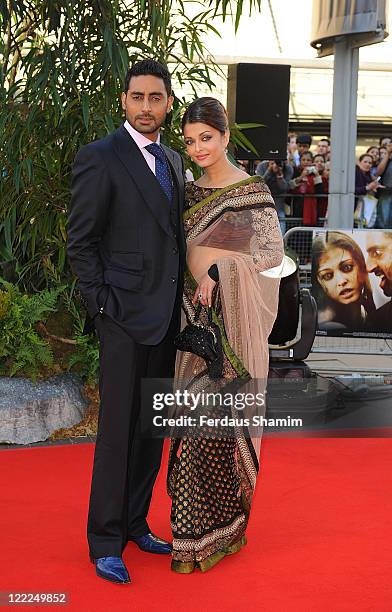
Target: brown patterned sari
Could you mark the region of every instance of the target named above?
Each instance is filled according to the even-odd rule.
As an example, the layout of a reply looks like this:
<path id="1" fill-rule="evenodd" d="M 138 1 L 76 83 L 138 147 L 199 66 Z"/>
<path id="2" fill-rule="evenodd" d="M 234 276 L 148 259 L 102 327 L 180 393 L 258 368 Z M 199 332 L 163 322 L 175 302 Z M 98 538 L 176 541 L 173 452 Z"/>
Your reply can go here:
<path id="1" fill-rule="evenodd" d="M 262 272 L 279 265 L 283 256 L 283 246 L 278 219 L 270 192 L 261 177 L 252 177 L 222 189 L 202 188 L 190 182 L 187 186 L 187 208 L 184 218 L 188 249 L 183 306 L 183 325 L 194 320 L 195 310 L 192 300 L 198 282 L 214 262 L 218 265 L 219 279 L 214 299 L 213 318 L 221 329 L 224 352 L 224 373 L 222 379 L 211 380 L 207 374 L 205 361 L 191 353 L 179 352 L 177 357 L 175 387 L 193 392 L 204 391 L 223 391 L 235 385 L 257 381 L 257 391 L 264 390 L 268 371 L 268 337 L 277 314 L 279 279 L 263 276 Z M 226 555 L 236 552 L 246 543 L 245 535 L 258 469 L 260 434 L 252 438 L 245 428 L 233 426 L 231 434 L 225 437 L 213 437 L 201 434 L 172 438 L 171 443 L 168 476 L 168 491 L 172 500 L 171 523 L 173 534 L 173 551 L 172 570 L 182 573 L 190 573 L 197 567 L 206 572 Z M 229 409 L 234 417 L 236 410 Z"/>

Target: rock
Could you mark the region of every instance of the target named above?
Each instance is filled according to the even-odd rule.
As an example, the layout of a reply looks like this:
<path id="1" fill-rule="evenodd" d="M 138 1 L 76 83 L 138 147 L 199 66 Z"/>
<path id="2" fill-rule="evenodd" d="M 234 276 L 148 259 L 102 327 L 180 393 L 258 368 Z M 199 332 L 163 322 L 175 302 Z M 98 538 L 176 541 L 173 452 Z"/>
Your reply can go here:
<path id="1" fill-rule="evenodd" d="M 62 374 L 43 381 L 34 382 L 24 378 L 18 378 L 0 377 L 0 443 L 28 444 L 45 440 L 55 431 L 61 428 L 70 427 L 80 422 L 83 418 L 87 405 L 81 394 L 82 384 L 79 378 L 73 374 Z"/>

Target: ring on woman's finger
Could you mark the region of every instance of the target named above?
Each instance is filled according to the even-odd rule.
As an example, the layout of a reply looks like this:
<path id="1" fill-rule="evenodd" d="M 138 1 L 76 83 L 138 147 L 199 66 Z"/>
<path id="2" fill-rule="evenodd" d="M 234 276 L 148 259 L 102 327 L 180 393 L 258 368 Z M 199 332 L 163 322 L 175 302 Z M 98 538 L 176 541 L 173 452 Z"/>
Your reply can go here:
<path id="1" fill-rule="evenodd" d="M 201 293 L 199 293 L 198 296 L 199 299 L 203 299 L 201 298 L 203 297 Z"/>

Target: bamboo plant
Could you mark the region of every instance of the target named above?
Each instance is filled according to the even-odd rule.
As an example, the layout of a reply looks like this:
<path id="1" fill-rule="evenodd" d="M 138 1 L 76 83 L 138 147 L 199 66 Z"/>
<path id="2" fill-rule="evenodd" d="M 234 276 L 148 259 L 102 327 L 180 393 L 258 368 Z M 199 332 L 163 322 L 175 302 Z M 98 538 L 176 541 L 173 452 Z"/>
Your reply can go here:
<path id="1" fill-rule="evenodd" d="M 20 288 L 29 293 L 52 286 L 65 285 L 74 297 L 74 281 L 66 260 L 66 234 L 71 168 L 77 150 L 84 144 L 114 130 L 123 119 L 119 99 L 125 73 L 130 64 L 145 57 L 152 57 L 169 65 L 175 83 L 184 86 L 196 96 L 200 87 L 212 89 L 219 67 L 203 60 L 207 55 L 204 40 L 211 31 L 218 35 L 213 18 L 233 19 L 237 29 L 244 7 L 243 1 L 211 0 L 200 2 L 185 0 L 0 0 L 0 267 L 15 262 L 14 273 Z M 180 128 L 181 110 L 186 100 L 176 97 L 172 114 L 163 134 L 164 140 L 177 149 L 181 149 Z M 248 0 L 246 6 L 249 11 L 260 8 L 261 0 Z M 235 128 L 233 137 L 241 139 L 241 133 Z"/>

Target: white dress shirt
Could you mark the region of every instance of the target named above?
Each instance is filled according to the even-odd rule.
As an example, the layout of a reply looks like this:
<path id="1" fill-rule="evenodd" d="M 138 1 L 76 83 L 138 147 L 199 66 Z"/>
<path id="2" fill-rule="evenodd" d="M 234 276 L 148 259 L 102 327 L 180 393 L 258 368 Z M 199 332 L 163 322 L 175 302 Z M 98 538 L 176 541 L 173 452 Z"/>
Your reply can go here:
<path id="1" fill-rule="evenodd" d="M 155 174 L 155 156 L 150 153 L 145 147 L 153 142 L 142 134 L 133 128 L 126 119 L 124 126 L 139 148 L 147 163 L 152 172 Z M 155 142 L 159 145 L 160 143 L 160 135 L 158 132 L 158 136 Z"/>

